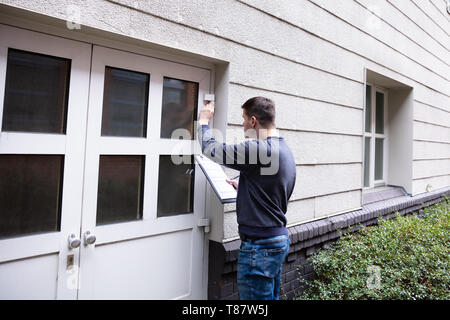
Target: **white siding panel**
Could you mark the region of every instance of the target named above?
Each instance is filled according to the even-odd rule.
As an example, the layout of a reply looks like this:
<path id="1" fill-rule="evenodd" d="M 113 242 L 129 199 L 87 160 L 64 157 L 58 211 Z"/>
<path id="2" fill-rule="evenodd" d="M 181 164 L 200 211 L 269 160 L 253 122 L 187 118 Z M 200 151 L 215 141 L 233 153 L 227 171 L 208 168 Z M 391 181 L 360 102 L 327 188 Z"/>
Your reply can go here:
<path id="1" fill-rule="evenodd" d="M 236 45 L 231 58 L 230 71 L 230 82 L 232 82 L 264 89 L 277 91 L 294 95 L 307 97 L 355 107 L 363 107 L 363 97 L 361 93 L 363 89 L 363 84 L 352 81 L 291 62 L 259 52 L 249 48 L 241 47 Z"/>
<path id="2" fill-rule="evenodd" d="M 413 135 L 414 139 L 421 140 L 440 142 L 450 143 L 450 128 L 441 127 L 430 124 L 414 121 L 414 133 Z"/>
<path id="3" fill-rule="evenodd" d="M 333 133 L 355 134 L 359 135 L 362 131 L 362 109 L 349 108 L 319 101 L 267 91 L 231 84 L 229 90 L 228 123 L 235 124 L 242 124 L 242 104 L 251 97 L 258 96 L 264 96 L 274 100 L 276 107 L 276 122 L 277 128 L 296 130 L 302 130 L 328 132 Z"/>
<path id="4" fill-rule="evenodd" d="M 355 0 L 360 4 L 371 10 L 375 9 L 381 18 L 391 25 L 410 39 L 429 51 L 445 62 L 450 60 L 450 51 L 443 46 L 439 42 L 432 38 L 414 22 L 390 4 L 384 1 L 362 0 Z M 391 32 L 397 32 L 396 30 Z M 437 1 L 443 2 L 441 0 Z"/>
<path id="5" fill-rule="evenodd" d="M 413 179 L 418 179 L 431 177 L 441 175 L 445 175 L 450 174 L 450 159 L 443 159 L 439 160 L 433 160 L 413 161 Z"/>
<path id="6" fill-rule="evenodd" d="M 315 198 L 315 218 L 318 218 L 353 209 L 361 208 L 361 190 L 355 190 L 348 192 L 340 193 L 318 197 Z"/>
<path id="7" fill-rule="evenodd" d="M 414 42 L 403 35 L 373 14 L 371 12 L 354 1 L 341 1 L 311 0 L 315 3 L 326 8 L 353 25 L 357 28 L 366 32 L 378 40 L 395 49 L 416 62 L 431 70 L 442 77 L 447 78 L 450 73 L 450 66 L 425 50 Z M 383 13 L 374 2 L 373 7 L 377 8 L 376 13 L 384 19 Z M 385 50 L 390 51 L 393 49 L 385 47 Z M 439 82 L 439 78 L 435 81 Z"/>
<path id="8" fill-rule="evenodd" d="M 450 97 L 446 96 L 435 91 L 430 90 L 427 88 L 419 85 L 414 87 L 414 100 L 431 105 L 450 112 Z M 450 88 L 450 83 L 449 86 Z"/>
<path id="9" fill-rule="evenodd" d="M 446 17 L 448 17 L 448 13 L 446 8 L 447 8 L 446 4 L 446 0 L 430 0 L 431 2 L 441 14 L 442 15 Z M 450 24 L 450 18 L 447 18 L 447 20 Z"/>
<path id="10" fill-rule="evenodd" d="M 433 5 L 430 1 L 431 0 L 426 1 L 420 0 L 412 0 L 413 3 L 422 10 L 427 17 L 442 30 L 448 36 L 450 36 L 449 32 L 450 28 L 450 22 L 443 16 L 440 13 Z"/>
<path id="11" fill-rule="evenodd" d="M 416 6 L 410 3 L 410 1 L 398 0 L 386 0 L 391 4 L 403 12 L 414 21 L 423 29 L 435 38 L 447 48 L 450 48 L 450 40 L 447 34 L 440 28 L 435 24 Z"/>
<path id="12" fill-rule="evenodd" d="M 214 1 L 214 10 L 210 9 L 203 1 L 156 1 L 139 3 L 139 9 L 175 22 L 188 25 L 193 28 L 217 35 L 244 45 L 261 50 L 322 69 L 348 76 L 355 79 L 360 78 L 359 70 L 349 57 L 349 53 L 340 48 L 330 46 L 318 38 L 299 29 L 253 9 L 237 1 L 222 1 Z M 292 45 L 285 45 L 293 40 L 301 44 L 302 50 L 298 50 L 298 46 Z M 134 1 L 119 0 L 120 3 L 133 3 Z M 334 63 L 335 59 L 340 60 L 339 64 Z M 277 30 L 277 32 L 267 32 L 267 30 Z M 198 16 L 203 16 L 200 22 Z M 330 56 L 335 58 L 330 60 Z"/>
<path id="13" fill-rule="evenodd" d="M 431 142 L 417 141 L 413 141 L 413 159 L 435 159 L 450 158 L 450 144 L 435 143 Z"/>
<path id="14" fill-rule="evenodd" d="M 414 106 L 414 119 L 438 125 L 443 126 L 450 128 L 450 112 L 444 111 L 440 109 L 431 107 L 422 103 L 415 101 Z"/>
<path id="15" fill-rule="evenodd" d="M 296 224 L 300 222 L 310 220 L 314 218 L 315 206 L 315 200 L 313 197 L 308 199 L 294 201 L 290 201 L 288 205 L 288 209 L 286 214 L 288 226 Z"/>
<path id="16" fill-rule="evenodd" d="M 303 132 L 281 131 L 281 135 L 285 138 L 294 155 L 297 164 L 310 164 L 333 163 L 344 163 L 361 162 L 362 146 L 362 137 L 339 135 L 327 134 Z"/>
<path id="17" fill-rule="evenodd" d="M 297 166 L 297 175 L 296 184 L 293 191 L 292 200 L 324 195 L 358 189 L 362 188 L 361 187 L 362 164 L 337 164 L 333 165 L 301 166 Z"/>
<path id="18" fill-rule="evenodd" d="M 294 156 L 296 164 L 346 163 L 361 162 L 362 146 L 362 137 L 343 135 L 326 134 L 310 132 L 293 131 L 279 130 L 280 136 L 284 137 Z M 243 141 L 243 127 L 228 127 L 227 132 L 227 143 L 234 144 L 239 143 Z"/>
<path id="19" fill-rule="evenodd" d="M 426 192 L 427 190 L 427 185 L 428 187 L 428 191 L 432 191 L 436 190 L 440 188 L 446 187 L 450 185 L 450 175 L 445 175 L 447 176 L 441 176 L 423 179 L 413 180 L 412 188 L 413 192 L 413 195 Z"/>

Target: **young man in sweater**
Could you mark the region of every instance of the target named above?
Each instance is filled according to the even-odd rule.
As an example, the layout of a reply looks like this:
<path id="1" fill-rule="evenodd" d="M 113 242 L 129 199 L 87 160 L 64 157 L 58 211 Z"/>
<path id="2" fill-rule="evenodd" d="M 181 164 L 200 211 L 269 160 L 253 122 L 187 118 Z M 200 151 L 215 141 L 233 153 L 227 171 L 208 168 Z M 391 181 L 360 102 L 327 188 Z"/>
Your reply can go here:
<path id="1" fill-rule="evenodd" d="M 285 216 L 287 210 L 288 202 L 294 188 L 296 177 L 296 168 L 294 158 L 283 137 L 279 137 L 275 124 L 275 106 L 272 100 L 262 97 L 254 97 L 242 104 L 244 136 L 251 139 L 236 145 L 221 143 L 216 141 L 208 124 L 214 113 L 214 103 L 209 103 L 201 110 L 198 120 L 198 138 L 201 145 L 203 154 L 209 158 L 227 167 L 240 171 L 239 183 L 227 180 L 231 184 L 238 190 L 236 205 L 237 219 L 241 245 L 238 257 L 237 281 L 239 294 L 241 299 L 278 299 L 280 287 L 281 271 L 282 264 L 289 250 L 290 241 L 286 227 L 287 220 Z"/>

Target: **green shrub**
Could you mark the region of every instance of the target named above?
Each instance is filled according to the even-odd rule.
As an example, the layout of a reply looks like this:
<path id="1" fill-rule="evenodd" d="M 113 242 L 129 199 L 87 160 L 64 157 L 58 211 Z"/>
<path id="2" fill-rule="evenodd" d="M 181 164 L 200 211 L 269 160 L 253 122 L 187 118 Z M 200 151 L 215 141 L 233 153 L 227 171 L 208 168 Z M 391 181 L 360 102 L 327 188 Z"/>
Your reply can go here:
<path id="1" fill-rule="evenodd" d="M 358 232 L 345 234 L 336 242 L 331 245 L 326 245 L 309 259 L 317 276 L 315 280 L 307 281 L 300 279 L 307 287 L 298 298 L 303 299 L 444 299 L 450 299 L 450 199 L 444 196 L 442 201 L 424 209 L 420 218 L 417 214 L 405 216 L 396 215 L 395 219 L 379 219 L 379 224 L 369 227 L 362 226 Z"/>

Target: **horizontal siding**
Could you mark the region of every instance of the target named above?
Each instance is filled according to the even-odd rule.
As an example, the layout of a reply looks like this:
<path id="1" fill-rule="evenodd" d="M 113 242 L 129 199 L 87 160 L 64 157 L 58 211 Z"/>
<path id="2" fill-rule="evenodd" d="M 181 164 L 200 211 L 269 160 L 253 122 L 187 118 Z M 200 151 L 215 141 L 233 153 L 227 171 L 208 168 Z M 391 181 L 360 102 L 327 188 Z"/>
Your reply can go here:
<path id="1" fill-rule="evenodd" d="M 446 127 L 437 126 L 432 124 L 415 121 L 414 120 L 413 137 L 414 139 L 424 141 L 438 142 L 443 143 L 450 144 L 450 128 Z"/>
<path id="2" fill-rule="evenodd" d="M 442 16 L 446 19 L 449 26 L 450 28 L 450 22 L 449 13 L 448 15 L 446 0 L 430 0 L 431 3 Z"/>
<path id="3" fill-rule="evenodd" d="M 362 108 L 345 107 L 341 105 L 278 93 L 268 90 L 262 90 L 234 84 L 230 84 L 229 93 L 228 124 L 242 124 L 242 104 L 251 97 L 258 96 L 265 96 L 274 100 L 276 104 L 276 122 L 277 128 L 295 130 L 361 135 L 362 129 L 362 120 L 363 112 Z"/>
<path id="4" fill-rule="evenodd" d="M 362 164 L 345 164 L 325 165 L 303 166 L 297 166 L 296 175 L 297 173 L 297 179 L 291 199 L 296 200 L 311 197 L 320 196 L 352 190 L 361 189 L 361 184 Z"/>
<path id="5" fill-rule="evenodd" d="M 413 118 L 416 120 L 425 122 L 436 125 L 450 128 L 450 112 L 445 110 L 427 105 L 420 102 L 415 101 L 414 106 L 414 114 Z"/>
<path id="6" fill-rule="evenodd" d="M 293 225 L 303 221 L 311 220 L 315 218 L 315 198 L 307 198 L 309 199 L 298 200 L 289 202 L 287 211 L 286 216 L 288 225 Z"/>
<path id="7" fill-rule="evenodd" d="M 450 144 L 437 143 L 420 141 L 413 141 L 413 160 L 434 159 L 443 159 L 450 158 Z"/>
<path id="8" fill-rule="evenodd" d="M 375 14 L 371 13 L 365 6 L 356 1 L 338 1 L 316 0 L 310 0 L 314 3 L 328 10 L 343 20 L 348 24 L 359 30 L 362 36 L 371 37 L 377 41 L 377 46 L 384 44 L 383 49 L 389 52 L 393 51 L 399 53 L 413 62 L 433 72 L 441 78 L 435 81 L 439 82 L 442 78 L 447 80 L 450 73 L 450 67 L 444 59 L 450 55 L 448 54 L 441 58 L 432 54 L 416 43 L 416 42 L 405 36 L 383 20 L 374 15 L 378 14 L 381 18 L 385 18 L 383 10 L 378 6 L 378 2 L 370 1 L 365 2 L 370 3 L 375 10 Z"/>
<path id="9" fill-rule="evenodd" d="M 431 160 L 413 161 L 413 179 L 420 179 L 450 174 L 450 159 L 439 159 L 435 160 Z"/>
<path id="10" fill-rule="evenodd" d="M 402 35 L 410 42 L 420 46 L 419 52 L 425 50 L 432 54 L 435 58 L 448 65 L 448 61 L 450 60 L 450 52 L 448 49 L 418 26 L 415 21 L 412 20 L 401 11 L 388 2 L 384 1 L 377 1 L 376 3 L 372 0 L 354 0 L 369 10 L 373 10 L 374 5 L 377 12 L 373 13 L 379 18 L 382 19 L 385 23 L 391 27 L 392 34 L 398 34 L 398 38 Z"/>
<path id="11" fill-rule="evenodd" d="M 163 1 L 143 3 L 140 9 L 155 15 L 179 23 L 187 25 L 194 29 L 202 31 L 228 40 L 240 45 L 291 61 L 322 70 L 328 73 L 333 73 L 356 80 L 361 81 L 360 69 L 352 64 L 349 59 L 350 55 L 346 50 L 336 47 L 330 47 L 320 39 L 295 27 L 273 18 L 267 16 L 267 15 L 237 1 L 225 1 L 214 1 L 214 9 L 212 10 L 205 5 L 204 1 Z M 286 45 L 294 40 L 301 45 L 301 51 L 297 45 Z M 342 62 L 337 64 L 330 57 L 337 59 Z M 181 16 L 179 20 L 174 19 L 177 15 Z M 277 30 L 277 32 L 267 32 L 267 30 Z M 225 50 L 219 54 L 226 54 Z M 128 2 L 121 0 L 117 2 Z M 202 17 L 201 22 L 198 16 Z"/>
<path id="12" fill-rule="evenodd" d="M 429 187 L 428 191 L 432 191 L 441 188 L 446 187 L 450 185 L 450 174 L 447 175 L 439 176 L 421 179 L 414 179 L 412 185 L 412 190 L 413 195 L 420 193 L 423 193 L 427 191 L 427 185 Z"/>
<path id="13" fill-rule="evenodd" d="M 367 35 L 348 23 L 343 19 L 337 17 L 334 12 L 350 1 L 329 2 L 325 2 L 322 7 L 315 4 L 309 1 L 293 1 L 288 4 L 278 9 L 272 1 L 246 0 L 244 2 L 266 11 L 272 15 L 279 14 L 280 19 L 304 29 L 308 30 L 332 43 L 352 51 L 385 67 L 390 68 L 416 82 L 422 83 L 428 87 L 439 92 L 449 98 L 450 87 L 444 84 L 441 77 L 414 62 L 401 53 L 390 48 L 374 38 Z M 426 80 L 422 75 L 427 72 Z M 327 24 L 322 22 L 327 20 Z M 328 5 L 331 9 L 327 10 Z"/>
<path id="14" fill-rule="evenodd" d="M 391 4 L 400 11 L 401 11 L 406 15 L 430 35 L 431 35 L 441 43 L 446 48 L 450 48 L 450 40 L 446 32 L 433 21 L 421 10 L 419 6 L 415 5 L 411 5 L 410 1 L 398 0 L 386 0 Z"/>
<path id="15" fill-rule="evenodd" d="M 415 87 L 414 88 L 414 97 L 415 101 L 416 101 L 429 105 L 433 107 L 439 108 L 450 112 L 450 98 L 442 95 L 435 92 L 431 92 L 426 88 L 422 86 L 417 86 Z"/>
<path id="16" fill-rule="evenodd" d="M 297 165 L 331 164 L 362 163 L 362 137 L 337 134 L 310 132 L 300 132 L 283 130 L 279 130 L 280 135 L 285 138 L 286 142 L 292 151 Z M 226 143 L 235 144 L 241 142 L 244 136 L 243 131 L 243 126 L 237 127 L 228 127 L 227 134 Z"/>
<path id="17" fill-rule="evenodd" d="M 361 208 L 361 190 L 354 190 L 341 193 L 334 194 L 317 197 L 315 199 L 315 218 L 318 218 L 344 211 L 351 209 Z"/>
<path id="18" fill-rule="evenodd" d="M 428 18 L 430 22 L 431 23 L 435 24 L 437 27 L 443 31 L 443 33 L 447 35 L 447 37 L 450 37 L 450 33 L 449 32 L 450 28 L 450 24 L 448 20 L 439 13 L 429 0 L 428 1 L 418 0 L 411 0 L 419 10 L 423 12 Z"/>

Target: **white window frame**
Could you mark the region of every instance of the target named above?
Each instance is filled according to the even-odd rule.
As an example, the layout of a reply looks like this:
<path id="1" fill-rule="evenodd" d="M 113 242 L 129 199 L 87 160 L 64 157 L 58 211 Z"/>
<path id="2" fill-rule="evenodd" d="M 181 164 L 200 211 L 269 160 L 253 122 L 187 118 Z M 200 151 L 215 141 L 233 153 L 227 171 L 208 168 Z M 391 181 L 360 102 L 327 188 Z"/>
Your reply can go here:
<path id="1" fill-rule="evenodd" d="M 388 170 L 388 139 L 389 135 L 388 116 L 388 89 L 376 85 L 372 83 L 367 82 L 366 85 L 371 87 L 371 131 L 367 133 L 365 129 L 366 109 L 366 86 L 364 86 L 364 101 L 363 124 L 363 136 L 362 143 L 363 147 L 362 176 L 362 189 L 365 190 L 387 185 L 388 178 L 387 174 Z M 383 178 L 381 179 L 375 180 L 375 138 L 383 138 Z M 384 99 L 383 112 L 384 120 L 384 133 L 382 134 L 375 132 L 376 128 L 376 92 L 384 93 Z M 369 187 L 364 186 L 364 174 L 365 170 L 364 165 L 364 160 L 366 152 L 365 147 L 365 138 L 370 137 L 370 156 L 369 163 L 370 167 L 369 174 Z"/>

